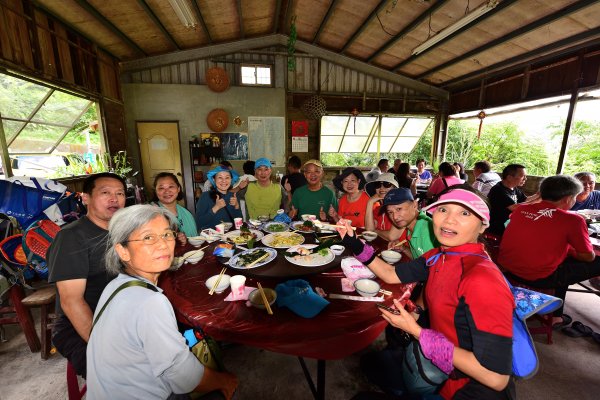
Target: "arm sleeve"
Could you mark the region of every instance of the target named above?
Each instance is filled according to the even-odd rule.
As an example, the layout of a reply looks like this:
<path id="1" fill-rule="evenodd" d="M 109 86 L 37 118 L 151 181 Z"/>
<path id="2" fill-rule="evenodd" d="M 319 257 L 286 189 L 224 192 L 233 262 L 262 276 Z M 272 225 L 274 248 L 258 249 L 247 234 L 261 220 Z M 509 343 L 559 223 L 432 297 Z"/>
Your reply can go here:
<path id="1" fill-rule="evenodd" d="M 517 193 L 517 202 L 519 203 L 523 202 L 527 200 L 527 196 L 525 196 L 525 195 L 522 191 L 518 190 Z"/>
<path id="2" fill-rule="evenodd" d="M 212 201 L 209 196 L 209 192 L 204 192 L 201 196 L 197 203 L 196 208 L 196 213 L 195 217 L 196 223 L 199 229 L 206 229 L 204 228 L 212 227 L 217 224 L 216 220 L 216 216 L 211 209 L 214 205 Z"/>
<path id="3" fill-rule="evenodd" d="M 429 188 L 429 192 L 434 195 L 441 191 L 441 186 L 443 186 L 443 184 L 441 178 L 438 178 L 434 180 Z"/>
<path id="4" fill-rule="evenodd" d="M 402 283 L 422 282 L 427 280 L 428 276 L 428 269 L 425 263 L 426 259 L 424 257 L 420 257 L 409 262 L 396 264 L 395 269 L 397 275 Z"/>
<path id="5" fill-rule="evenodd" d="M 194 217 L 188 210 L 181 206 L 177 204 L 177 210 L 180 217 L 182 221 L 182 230 L 185 235 L 189 237 L 197 236 L 198 231 Z"/>
<path id="6" fill-rule="evenodd" d="M 574 222 L 568 225 L 569 229 L 567 234 L 567 238 L 568 242 L 575 250 L 580 253 L 589 253 L 594 251 L 593 246 L 590 241 L 586 223 L 584 218 L 578 215 L 573 215 Z"/>
<path id="7" fill-rule="evenodd" d="M 499 273 L 492 273 L 491 268 L 473 268 L 468 276 L 464 278 L 459 289 L 459 295 L 466 305 L 463 309 L 469 322 L 472 345 L 471 350 L 481 365 L 487 369 L 503 375 L 510 375 L 512 371 L 512 318 L 514 306 L 514 300 L 511 292 L 503 278 Z"/>
<path id="8" fill-rule="evenodd" d="M 154 294 L 140 306 L 137 324 L 138 335 L 147 356 L 153 372 L 156 377 L 162 376 L 164 380 L 168 382 L 173 392 L 177 394 L 189 393 L 199 384 L 204 372 L 204 367 L 190 351 L 183 336 L 179 333 L 173 309 L 166 297 L 161 294 Z"/>
<path id="9" fill-rule="evenodd" d="M 331 204 L 337 212 L 338 208 L 338 202 L 334 192 L 330 190 L 331 194 Z M 326 212 L 327 214 L 327 210 L 325 210 Z"/>
<path id="10" fill-rule="evenodd" d="M 83 240 L 73 229 L 68 229 L 59 231 L 49 248 L 48 255 L 49 282 L 55 282 L 74 279 L 87 279 L 89 275 L 89 259 L 85 247 L 82 248 Z"/>
<path id="11" fill-rule="evenodd" d="M 490 192 L 491 196 L 490 195 L 488 199 L 490 203 L 492 209 L 504 209 L 515 204 L 511 198 L 503 191 L 496 190 L 498 191 Z"/>

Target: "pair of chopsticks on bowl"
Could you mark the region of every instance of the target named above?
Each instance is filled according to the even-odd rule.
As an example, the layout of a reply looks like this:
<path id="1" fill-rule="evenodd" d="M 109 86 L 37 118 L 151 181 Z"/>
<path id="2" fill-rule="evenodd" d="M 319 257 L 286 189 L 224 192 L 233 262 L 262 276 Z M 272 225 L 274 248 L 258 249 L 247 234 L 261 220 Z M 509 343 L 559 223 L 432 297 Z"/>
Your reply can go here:
<path id="1" fill-rule="evenodd" d="M 210 245 L 208 245 L 196 250 L 182 259 L 185 261 L 187 259 L 192 257 L 198 254 L 198 252 L 200 252 L 208 247 Z"/>
<path id="2" fill-rule="evenodd" d="M 273 316 L 273 312 L 271 308 L 265 293 L 260 282 L 257 282 L 258 289 L 268 314 Z"/>
<path id="3" fill-rule="evenodd" d="M 209 295 L 213 295 L 221 280 L 226 270 L 226 267 L 223 267 L 218 277 L 215 281 L 209 292 Z"/>

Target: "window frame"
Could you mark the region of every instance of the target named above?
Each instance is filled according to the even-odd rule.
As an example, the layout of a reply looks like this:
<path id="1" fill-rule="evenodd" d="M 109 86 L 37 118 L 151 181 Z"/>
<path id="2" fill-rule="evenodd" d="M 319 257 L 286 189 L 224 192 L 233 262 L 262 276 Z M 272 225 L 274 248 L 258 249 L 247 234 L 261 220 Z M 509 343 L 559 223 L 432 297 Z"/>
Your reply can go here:
<path id="1" fill-rule="evenodd" d="M 253 63 L 241 63 L 239 69 L 239 82 L 241 86 L 254 87 L 273 87 L 274 77 L 273 69 L 273 65 L 269 64 Z M 269 78 L 270 82 L 267 84 L 257 82 L 257 68 L 265 68 L 269 69 Z M 254 73 L 255 83 L 244 83 L 243 80 L 242 68 L 254 68 Z"/>

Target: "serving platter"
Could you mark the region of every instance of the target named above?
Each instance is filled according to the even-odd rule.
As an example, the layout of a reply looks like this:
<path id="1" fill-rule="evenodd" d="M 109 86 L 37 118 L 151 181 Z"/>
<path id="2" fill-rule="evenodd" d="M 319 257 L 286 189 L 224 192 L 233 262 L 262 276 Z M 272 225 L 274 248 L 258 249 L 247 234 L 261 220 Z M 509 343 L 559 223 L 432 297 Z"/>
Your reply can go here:
<path id="1" fill-rule="evenodd" d="M 239 230 L 234 230 L 224 235 L 225 239 L 234 243 L 235 244 L 246 244 L 250 239 L 250 237 L 245 237 L 241 236 L 242 232 Z M 254 234 L 255 241 L 261 240 L 265 236 L 260 230 L 250 229 L 250 233 Z"/>
<path id="2" fill-rule="evenodd" d="M 325 254 L 323 255 L 316 253 L 304 256 L 299 255 L 293 257 L 285 255 L 285 258 L 287 261 L 293 264 L 305 267 L 316 267 L 325 265 L 331 262 L 335 259 L 335 256 L 330 249 L 326 248 L 321 250 Z M 315 244 L 310 244 L 306 245 L 302 245 L 291 247 L 288 251 L 288 253 L 295 252 L 300 247 L 311 249 L 318 246 Z"/>
<path id="3" fill-rule="evenodd" d="M 267 246 L 280 249 L 285 249 L 302 244 L 305 240 L 304 236 L 294 232 L 280 232 L 267 235 L 262 238 L 262 243 Z"/>
<path id="4" fill-rule="evenodd" d="M 266 247 L 260 247 L 247 250 L 235 255 L 230 259 L 228 264 L 232 268 L 240 270 L 247 270 L 257 268 L 267 264 L 276 258 L 277 252 L 275 249 Z M 267 253 L 268 255 L 265 259 L 253 264 L 252 256 L 249 260 L 250 261 L 244 262 L 245 257 L 253 255 L 255 252 L 261 254 L 255 258 L 259 258 L 265 254 L 263 253 Z M 252 265 L 248 267 L 245 265 L 249 265 L 252 264 Z"/>

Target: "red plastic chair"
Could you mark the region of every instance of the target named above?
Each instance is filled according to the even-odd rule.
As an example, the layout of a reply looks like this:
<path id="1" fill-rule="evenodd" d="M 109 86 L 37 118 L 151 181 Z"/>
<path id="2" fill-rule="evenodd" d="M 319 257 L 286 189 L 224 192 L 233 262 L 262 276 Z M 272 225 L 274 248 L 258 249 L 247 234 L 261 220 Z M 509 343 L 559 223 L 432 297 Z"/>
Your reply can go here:
<path id="1" fill-rule="evenodd" d="M 80 389 L 79 387 L 78 378 L 73 366 L 68 360 L 67 363 L 67 378 L 68 400 L 81 400 L 85 394 L 87 389 L 86 383 Z"/>

